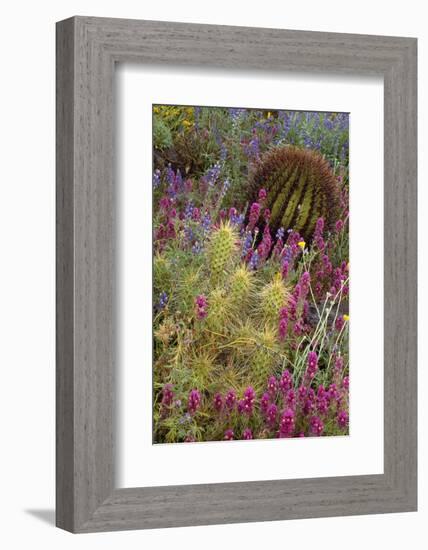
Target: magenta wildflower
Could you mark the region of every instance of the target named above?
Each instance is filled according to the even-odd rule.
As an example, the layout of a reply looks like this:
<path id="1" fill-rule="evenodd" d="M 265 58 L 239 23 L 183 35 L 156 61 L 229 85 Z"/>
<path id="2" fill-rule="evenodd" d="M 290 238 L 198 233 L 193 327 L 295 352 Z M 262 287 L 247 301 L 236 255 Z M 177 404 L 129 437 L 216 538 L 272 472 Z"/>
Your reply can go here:
<path id="1" fill-rule="evenodd" d="M 344 226 L 344 222 L 340 219 L 336 221 L 335 228 L 335 229 L 337 233 L 340 233 Z"/>
<path id="2" fill-rule="evenodd" d="M 317 416 L 312 416 L 310 420 L 310 430 L 312 435 L 318 436 L 322 435 L 322 434 L 324 430 L 324 424 L 321 419 Z"/>
<path id="3" fill-rule="evenodd" d="M 347 376 L 345 376 L 342 381 L 342 388 L 346 389 L 344 390 L 349 390 L 349 377 Z"/>
<path id="4" fill-rule="evenodd" d="M 203 295 L 198 295 L 195 299 L 195 304 L 196 314 L 198 319 L 202 319 L 206 317 L 207 315 L 207 306 L 208 308 L 207 298 Z"/>
<path id="5" fill-rule="evenodd" d="M 265 392 L 262 396 L 260 400 L 260 408 L 263 414 L 264 413 L 265 414 L 266 413 L 270 403 L 270 396 L 268 392 Z"/>
<path id="6" fill-rule="evenodd" d="M 293 434 L 295 427 L 295 413 L 291 408 L 287 408 L 282 414 L 280 420 L 279 431 L 280 437 L 289 437 Z"/>
<path id="7" fill-rule="evenodd" d="M 254 228 L 259 218 L 260 214 L 260 204 L 256 202 L 254 202 L 251 206 L 250 208 L 249 219 L 248 229 L 251 230 Z"/>
<path id="8" fill-rule="evenodd" d="M 247 440 L 252 440 L 253 438 L 253 434 L 251 429 L 249 428 L 245 428 L 242 434 L 242 439 Z"/>
<path id="9" fill-rule="evenodd" d="M 269 208 L 265 208 L 264 213 L 263 211 L 263 216 L 266 223 L 268 224 L 271 216 L 271 212 Z"/>
<path id="10" fill-rule="evenodd" d="M 295 389 L 291 389 L 289 390 L 288 390 L 285 396 L 285 401 L 288 407 L 290 408 L 294 408 L 296 404 L 296 394 L 294 390 Z"/>
<path id="11" fill-rule="evenodd" d="M 229 441 L 234 439 L 234 431 L 230 428 L 226 430 L 224 436 L 224 440 L 229 440 Z"/>
<path id="12" fill-rule="evenodd" d="M 162 391 L 162 404 L 166 406 L 170 406 L 172 404 L 174 397 L 173 388 L 172 384 L 168 383 L 163 386 Z"/>
<path id="13" fill-rule="evenodd" d="M 223 398 L 221 394 L 220 393 L 216 393 L 214 397 L 214 406 L 215 410 L 219 412 L 222 410 L 223 406 Z"/>
<path id="14" fill-rule="evenodd" d="M 259 190 L 258 197 L 259 201 L 262 202 L 267 198 L 267 193 L 265 189 L 263 188 Z"/>
<path id="15" fill-rule="evenodd" d="M 274 396 L 277 390 L 278 386 L 278 382 L 275 376 L 273 376 L 273 375 L 269 377 L 267 385 L 268 391 L 270 395 Z"/>
<path id="16" fill-rule="evenodd" d="M 278 330 L 279 341 L 284 341 L 285 338 L 287 333 L 288 327 L 288 321 L 286 317 L 281 317 L 279 321 Z"/>
<path id="17" fill-rule="evenodd" d="M 236 392 L 233 390 L 229 390 L 226 395 L 225 403 L 227 408 L 231 411 L 235 406 L 237 398 L 236 396 Z"/>
<path id="18" fill-rule="evenodd" d="M 336 319 L 335 323 L 335 327 L 336 331 L 340 332 L 342 329 L 345 323 L 345 321 L 342 315 L 339 315 Z"/>
<path id="19" fill-rule="evenodd" d="M 348 413 L 346 411 L 342 410 L 337 414 L 337 422 L 338 426 L 342 429 L 347 427 L 349 419 Z"/>
<path id="20" fill-rule="evenodd" d="M 292 381 L 292 377 L 290 372 L 287 368 L 282 373 L 279 382 L 279 386 L 283 394 L 284 394 L 289 391 L 292 387 L 293 382 Z"/>
<path id="21" fill-rule="evenodd" d="M 313 351 L 312 351 L 308 353 L 307 364 L 307 368 L 305 374 L 305 380 L 310 383 L 315 376 L 315 375 L 318 369 L 318 358 L 317 354 Z"/>
<path id="22" fill-rule="evenodd" d="M 289 263 L 288 261 L 284 261 L 282 264 L 282 268 L 281 273 L 283 279 L 286 280 L 288 275 L 289 269 Z"/>
<path id="23" fill-rule="evenodd" d="M 194 389 L 190 391 L 188 398 L 188 403 L 187 407 L 190 414 L 194 414 L 200 406 L 201 404 L 201 396 L 199 391 L 195 389 Z"/>
<path id="24" fill-rule="evenodd" d="M 194 436 L 191 434 L 187 434 L 184 440 L 184 441 L 188 443 L 193 442 L 195 442 L 196 441 Z"/>
<path id="25" fill-rule="evenodd" d="M 269 425 L 272 426 L 276 423 L 278 409 L 275 403 L 271 403 L 268 407 L 267 411 L 266 412 L 266 419 Z"/>

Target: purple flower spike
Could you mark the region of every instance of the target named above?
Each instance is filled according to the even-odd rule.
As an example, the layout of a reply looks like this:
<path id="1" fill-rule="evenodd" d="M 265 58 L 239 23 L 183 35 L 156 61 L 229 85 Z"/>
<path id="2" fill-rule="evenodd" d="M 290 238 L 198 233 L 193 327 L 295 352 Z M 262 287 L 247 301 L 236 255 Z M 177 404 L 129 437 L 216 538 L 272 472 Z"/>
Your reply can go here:
<path id="1" fill-rule="evenodd" d="M 285 369 L 282 374 L 279 383 L 279 387 L 284 395 L 287 391 L 291 389 L 293 384 L 292 379 L 291 372 L 287 369 Z"/>
<path id="2" fill-rule="evenodd" d="M 280 437 L 289 437 L 293 434 L 295 427 L 295 412 L 290 408 L 284 411 L 281 416 L 280 423 L 279 434 L 280 432 Z"/>
<path id="3" fill-rule="evenodd" d="M 251 206 L 250 208 L 249 219 L 248 229 L 251 230 L 254 228 L 259 218 L 260 214 L 260 204 L 256 202 L 254 202 Z"/>
<path id="4" fill-rule="evenodd" d="M 203 295 L 198 295 L 195 299 L 195 306 L 197 318 L 200 320 L 206 317 L 207 315 L 207 309 L 208 305 L 206 297 Z"/>
<path id="5" fill-rule="evenodd" d="M 307 368 L 305 374 L 305 381 L 309 383 L 310 383 L 315 376 L 316 373 L 318 369 L 318 357 L 316 353 L 312 351 L 308 353 L 307 364 Z"/>
<path id="6" fill-rule="evenodd" d="M 190 391 L 188 399 L 188 411 L 190 414 L 194 414 L 200 406 L 201 404 L 201 396 L 199 391 L 195 389 L 194 389 Z"/>
<path id="7" fill-rule="evenodd" d="M 324 430 L 324 425 L 321 419 L 317 416 L 313 416 L 310 420 L 310 426 L 311 434 L 317 436 L 321 436 Z"/>
<path id="8" fill-rule="evenodd" d="M 231 429 L 227 429 L 225 432 L 224 436 L 224 440 L 228 440 L 229 441 L 234 439 L 234 431 Z"/>
<path id="9" fill-rule="evenodd" d="M 246 428 L 243 432 L 242 437 L 242 439 L 247 440 L 252 440 L 253 438 L 253 434 L 251 429 L 250 428 Z"/>
<path id="10" fill-rule="evenodd" d="M 267 193 L 265 189 L 263 188 L 259 190 L 258 197 L 261 203 L 262 202 L 267 198 Z"/>
<path id="11" fill-rule="evenodd" d="M 274 396 L 277 390 L 278 386 L 278 382 L 275 376 L 273 376 L 273 375 L 269 377 L 267 386 L 269 394 L 273 396 Z"/>
<path id="12" fill-rule="evenodd" d="M 273 403 L 271 403 L 268 407 L 266 414 L 266 419 L 268 423 L 270 426 L 274 426 L 276 422 L 278 410 L 277 406 Z"/>
<path id="13" fill-rule="evenodd" d="M 260 408 L 262 412 L 262 413 L 266 414 L 268 407 L 270 403 L 270 396 L 268 392 L 265 392 L 262 396 L 260 402 Z"/>
<path id="14" fill-rule="evenodd" d="M 217 412 L 221 412 L 221 411 L 223 407 L 223 398 L 221 394 L 220 393 L 216 393 L 214 397 L 214 407 Z"/>
<path id="15" fill-rule="evenodd" d="M 232 411 L 234 408 L 237 400 L 236 393 L 234 390 L 229 390 L 226 395 L 225 404 L 229 411 Z"/>
<path id="16" fill-rule="evenodd" d="M 343 429 L 347 427 L 349 421 L 349 417 L 347 412 L 343 410 L 339 412 L 337 416 L 337 423 L 340 428 Z"/>
<path id="17" fill-rule="evenodd" d="M 172 384 L 168 384 L 163 385 L 162 394 L 162 404 L 168 406 L 172 404 L 174 396 Z"/>

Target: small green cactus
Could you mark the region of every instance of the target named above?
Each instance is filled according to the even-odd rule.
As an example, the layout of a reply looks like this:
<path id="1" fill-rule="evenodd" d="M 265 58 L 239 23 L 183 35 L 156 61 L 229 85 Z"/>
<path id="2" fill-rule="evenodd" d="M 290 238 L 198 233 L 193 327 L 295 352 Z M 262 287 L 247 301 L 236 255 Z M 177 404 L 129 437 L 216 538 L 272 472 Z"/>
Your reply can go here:
<path id="1" fill-rule="evenodd" d="M 234 307 L 240 308 L 245 307 L 252 293 L 254 285 L 253 278 L 253 272 L 249 270 L 246 264 L 241 264 L 231 276 L 230 283 L 230 300 Z"/>
<path id="2" fill-rule="evenodd" d="M 218 333 L 223 333 L 228 324 L 228 319 L 229 321 L 231 311 L 230 304 L 230 299 L 227 295 L 225 289 L 221 288 L 214 288 L 208 296 L 209 312 L 206 320 L 207 328 L 212 331 Z"/>
<path id="3" fill-rule="evenodd" d="M 208 261 L 210 272 L 211 281 L 215 285 L 221 280 L 233 257 L 236 246 L 237 237 L 236 232 L 229 222 L 224 223 L 222 222 L 219 228 L 213 231 L 208 247 Z"/>
<path id="4" fill-rule="evenodd" d="M 297 231 L 309 242 L 312 237 L 317 219 L 323 217 L 329 230 L 337 219 L 339 204 L 339 194 L 336 179 L 328 163 L 317 151 L 302 149 L 292 146 L 285 146 L 273 149 L 264 155 L 254 169 L 250 182 L 250 201 L 257 200 L 258 191 L 263 187 L 267 192 L 267 197 L 265 205 L 271 210 L 270 225 L 273 234 L 281 227 L 287 230 L 291 228 Z"/>
<path id="5" fill-rule="evenodd" d="M 278 323 L 278 318 L 280 309 L 287 304 L 289 296 L 289 292 L 280 274 L 276 274 L 271 282 L 267 283 L 261 290 L 259 296 L 259 306 L 264 322 L 271 326 L 276 327 Z"/>

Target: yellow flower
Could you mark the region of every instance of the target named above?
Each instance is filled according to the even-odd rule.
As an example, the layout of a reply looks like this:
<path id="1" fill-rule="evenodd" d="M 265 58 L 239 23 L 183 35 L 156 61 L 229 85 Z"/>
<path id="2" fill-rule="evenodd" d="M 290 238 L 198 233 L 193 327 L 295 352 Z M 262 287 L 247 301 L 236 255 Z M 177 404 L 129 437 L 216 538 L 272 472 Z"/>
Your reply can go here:
<path id="1" fill-rule="evenodd" d="M 349 321 L 350 318 L 349 315 L 345 314 L 343 316 L 344 321 L 347 321 L 345 322 Z"/>
<path id="2" fill-rule="evenodd" d="M 193 123 L 191 121 L 187 120 L 183 120 L 183 124 L 185 127 L 189 127 L 193 125 Z"/>
<path id="3" fill-rule="evenodd" d="M 305 243 L 306 245 L 305 241 L 301 240 L 303 241 L 300 241 L 297 243 L 299 247 L 303 250 L 305 247 Z"/>

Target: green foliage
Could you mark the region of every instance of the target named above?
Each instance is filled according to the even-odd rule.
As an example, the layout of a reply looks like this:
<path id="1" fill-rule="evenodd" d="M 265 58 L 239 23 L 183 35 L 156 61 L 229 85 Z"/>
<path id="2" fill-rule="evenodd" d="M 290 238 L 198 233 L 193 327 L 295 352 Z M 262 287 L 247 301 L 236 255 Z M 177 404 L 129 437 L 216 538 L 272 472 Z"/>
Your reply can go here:
<path id="1" fill-rule="evenodd" d="M 167 124 L 157 115 L 153 115 L 153 142 L 154 148 L 161 151 L 172 146 L 173 141 L 171 132 Z"/>

